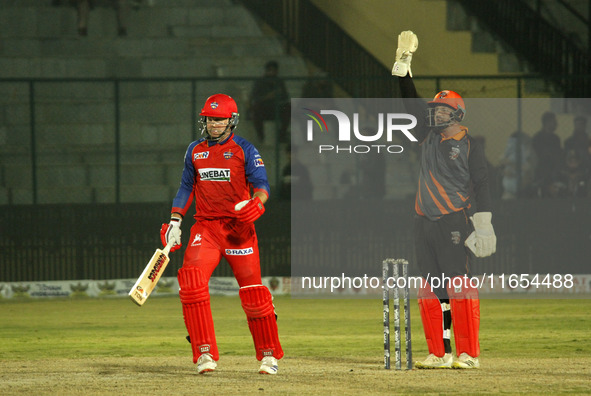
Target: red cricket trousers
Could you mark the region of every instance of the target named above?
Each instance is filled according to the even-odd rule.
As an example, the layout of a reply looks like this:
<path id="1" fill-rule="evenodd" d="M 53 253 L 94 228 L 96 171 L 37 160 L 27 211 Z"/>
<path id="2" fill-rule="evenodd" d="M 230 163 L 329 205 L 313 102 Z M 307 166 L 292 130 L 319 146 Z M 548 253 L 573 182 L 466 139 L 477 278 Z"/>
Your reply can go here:
<path id="1" fill-rule="evenodd" d="M 261 284 L 261 275 L 258 242 L 254 224 L 245 224 L 236 219 L 226 218 L 228 219 L 212 219 L 208 220 L 198 219 L 191 229 L 191 235 L 185 250 L 183 267 L 197 266 L 203 273 L 208 281 L 223 256 L 227 260 L 240 287 Z"/>

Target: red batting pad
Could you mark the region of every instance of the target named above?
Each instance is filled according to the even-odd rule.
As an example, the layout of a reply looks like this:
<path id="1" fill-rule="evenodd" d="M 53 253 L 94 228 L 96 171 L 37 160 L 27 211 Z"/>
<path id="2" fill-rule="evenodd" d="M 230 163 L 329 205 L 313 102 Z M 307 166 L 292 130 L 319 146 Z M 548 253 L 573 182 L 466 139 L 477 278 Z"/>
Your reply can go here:
<path id="1" fill-rule="evenodd" d="M 284 354 L 279 339 L 275 313 L 272 301 L 272 295 L 266 287 L 262 285 L 250 286 L 240 288 L 239 293 L 243 309 L 247 317 L 250 331 L 252 335 L 256 352 L 256 358 L 260 361 L 265 356 L 271 355 L 277 359 L 281 359 Z"/>
<path id="2" fill-rule="evenodd" d="M 193 362 L 196 363 L 200 355 L 204 353 L 210 353 L 215 361 L 219 360 L 219 354 L 216 341 L 213 321 L 211 312 L 208 285 L 207 281 L 199 269 L 194 267 L 183 267 L 178 272 L 178 278 L 180 289 L 179 293 L 186 327 L 189 333 L 193 355 Z"/>
<path id="3" fill-rule="evenodd" d="M 472 357 L 476 357 L 480 356 L 479 338 L 480 306 L 478 296 L 478 289 L 472 287 L 465 280 L 470 278 L 460 277 L 464 279 L 460 287 L 448 286 L 448 293 L 450 300 L 455 343 L 457 356 L 464 352 Z M 459 280 L 454 283 L 452 277 L 452 284 L 460 284 Z"/>
<path id="4" fill-rule="evenodd" d="M 445 353 L 443 338 L 443 316 L 441 304 L 438 298 L 431 290 L 430 285 L 426 282 L 422 282 L 423 286 L 419 289 L 418 296 L 418 302 L 426 340 L 428 347 L 428 351 L 438 357 L 443 357 Z"/>

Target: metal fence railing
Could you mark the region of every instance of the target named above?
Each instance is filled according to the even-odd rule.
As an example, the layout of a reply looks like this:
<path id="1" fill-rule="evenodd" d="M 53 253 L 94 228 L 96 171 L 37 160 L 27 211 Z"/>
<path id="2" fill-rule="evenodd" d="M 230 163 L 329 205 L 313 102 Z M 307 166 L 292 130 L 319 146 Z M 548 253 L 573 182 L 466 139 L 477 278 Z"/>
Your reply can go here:
<path id="1" fill-rule="evenodd" d="M 281 155 L 273 124 L 266 124 L 268 141 L 264 144 L 257 142 L 249 107 L 249 93 L 254 79 L 165 79 L 148 78 L 140 79 L 0 79 L 0 104 L 5 110 L 0 122 L 0 205 L 79 203 L 165 202 L 171 200 L 178 188 L 186 146 L 201 136 L 197 120 L 202 104 L 209 95 L 220 92 L 228 93 L 236 100 L 241 114 L 239 133 L 255 143 L 270 165 L 268 170 L 272 184 L 278 184 L 276 179 L 285 161 Z M 296 79 L 287 82 L 291 95 L 299 95 L 303 81 Z"/>
<path id="2" fill-rule="evenodd" d="M 544 19 L 523 1 L 509 0 L 485 1 L 459 0 L 463 7 L 470 13 L 475 16 L 492 32 L 497 35 L 523 58 L 560 87 L 565 93 L 565 97 L 585 98 L 591 95 L 591 77 L 589 73 L 591 65 L 591 54 L 578 46 L 571 38 Z"/>
<path id="3" fill-rule="evenodd" d="M 244 6 L 261 18 L 286 39 L 289 45 L 298 49 L 306 58 L 331 75 L 336 83 L 352 96 L 357 97 L 385 98 L 390 97 L 392 92 L 397 89 L 396 81 L 392 79 L 385 79 L 378 77 L 384 75 L 386 70 L 384 66 L 362 46 L 343 31 L 341 27 L 333 21 L 309 0 L 282 0 L 274 2 L 274 6 L 270 8 L 265 0 L 243 0 Z M 354 62 L 343 61 L 343 54 L 347 54 L 347 59 L 355 59 Z M 366 76 L 361 85 L 357 76 Z M 374 79 L 368 76 L 377 76 Z"/>
<path id="4" fill-rule="evenodd" d="M 0 205 L 88 203 L 170 202 L 177 190 L 182 168 L 182 158 L 188 144 L 201 136 L 196 122 L 201 103 L 213 92 L 226 92 L 236 99 L 241 115 L 238 133 L 255 143 L 265 159 L 271 185 L 276 188 L 280 182 L 281 171 L 288 161 L 283 147 L 276 138 L 278 122 L 265 124 L 271 138 L 261 145 L 249 116 L 248 94 L 255 78 L 183 79 L 145 79 L 0 79 L 0 104 L 5 109 L 0 124 Z M 414 79 L 419 93 L 427 97 L 444 88 L 452 88 L 468 98 L 549 98 L 543 78 L 533 76 L 439 76 Z M 305 88 L 319 78 L 284 77 L 291 97 L 301 97 L 310 90 Z M 396 79 L 388 75 L 378 77 L 348 77 L 351 86 L 363 87 L 376 81 L 389 84 Z M 487 154 L 493 163 L 500 157 L 505 143 L 497 138 L 487 143 Z M 524 114 L 523 118 L 528 125 L 537 125 L 540 116 Z M 321 78 L 333 86 L 337 81 L 330 76 Z M 396 88 L 390 95 L 395 98 L 399 93 Z"/>
<path id="5" fill-rule="evenodd" d="M 114 279 L 137 278 L 155 250 L 161 246 L 159 231 L 161 223 L 169 218 L 170 205 L 157 203 L 135 203 L 131 204 L 72 204 L 0 206 L 0 234 L 3 238 L 0 242 L 0 282 L 55 280 Z M 263 216 L 257 223 L 262 274 L 267 275 L 288 276 L 290 272 L 289 203 L 277 202 L 267 204 L 268 216 Z M 182 265 L 182 250 L 170 255 L 171 261 L 164 276 L 176 276 L 176 272 Z M 224 260 L 214 272 L 214 276 L 233 276 L 229 266 Z M 183 226 L 183 250 L 193 222 L 189 219 Z M 190 209 L 188 216 L 192 215 L 195 211 Z"/>
<path id="6" fill-rule="evenodd" d="M 160 243 L 159 230 L 161 222 L 166 220 L 169 206 L 165 204 L 139 204 L 0 206 L 0 283 L 55 280 L 116 279 L 135 279 Z M 294 207 L 302 220 L 311 224 L 304 240 L 298 237 L 292 239 L 290 225 L 292 207 L 289 202 L 269 202 L 266 213 L 256 223 L 261 259 L 262 276 L 289 276 L 291 272 L 291 258 L 324 268 L 338 269 L 354 260 L 370 275 L 375 263 L 388 256 L 407 257 L 411 263 L 415 263 L 412 237 L 413 217 L 413 200 L 385 200 L 351 211 L 346 202 L 337 203 L 344 209 L 341 216 L 334 216 L 334 202 L 315 201 L 304 206 Z M 497 253 L 489 258 L 478 260 L 473 267 L 474 274 L 560 273 L 587 274 L 591 246 L 584 231 L 591 220 L 591 204 L 587 198 L 555 199 L 523 199 L 495 202 L 493 220 L 498 240 Z M 182 251 L 173 253 L 164 276 L 175 276 L 182 263 Z M 223 261 L 214 272 L 214 276 L 233 276 L 229 266 Z M 333 231 L 327 234 L 313 224 L 331 223 Z M 183 223 L 183 235 L 189 235 L 190 220 Z M 354 250 L 352 245 L 363 242 L 364 251 Z M 355 219 L 365 216 L 361 224 Z M 418 274 L 413 266 L 412 275 Z"/>
<path id="7" fill-rule="evenodd" d="M 55 279 L 102 279 L 134 277 L 159 242 L 158 231 L 161 222 L 165 221 L 180 178 L 184 152 L 188 143 L 199 136 L 196 123 L 198 105 L 212 92 L 228 92 L 237 100 L 239 109 L 247 108 L 248 90 L 254 79 L 150 79 L 0 80 L 0 102 L 4 109 L 0 131 L 0 194 L 0 230 L 1 240 L 0 281 L 50 280 Z M 415 82 L 420 92 L 427 96 L 444 87 L 452 86 L 466 97 L 526 98 L 544 94 L 535 89 L 537 77 L 441 77 L 417 78 Z M 263 274 L 268 275 L 288 275 L 291 250 L 289 227 L 291 213 L 289 202 L 272 199 L 267 214 L 257 224 L 260 240 Z M 540 213 L 552 213 L 552 220 L 570 219 L 574 222 L 588 221 L 588 200 L 571 198 L 564 200 L 536 200 L 501 202 L 509 216 L 505 216 L 506 243 L 515 251 L 521 251 L 519 233 L 533 230 L 514 230 L 511 222 L 527 222 Z M 273 181 L 287 159 L 279 153 L 279 145 L 271 139 L 261 150 Z M 529 249 L 528 263 L 533 266 L 561 259 L 551 251 Z M 285 77 L 291 97 L 300 96 L 307 79 Z M 559 237 L 584 245 L 577 234 L 580 226 L 572 227 L 565 222 Z M 520 263 L 517 255 L 498 256 L 493 261 L 505 269 Z M 523 124 L 537 128 L 540 114 L 523 109 Z M 492 137 L 486 146 L 491 158 L 500 155 L 506 142 L 500 140 L 496 146 Z M 246 115 L 239 125 L 240 134 L 256 138 L 251 122 Z M 507 112 L 486 111 L 490 125 L 506 120 Z M 384 243 L 376 252 L 383 252 L 391 243 L 401 248 L 407 245 L 406 235 L 401 235 L 399 240 Z M 393 206 L 404 208 L 404 212 L 391 214 L 397 219 L 413 206 L 405 201 L 390 201 Z M 551 226 L 539 220 L 532 235 L 543 238 L 545 228 Z M 227 266 L 221 265 L 216 276 L 231 275 Z M 180 256 L 172 259 L 171 272 L 180 265 Z M 361 87 L 366 80 L 361 77 L 354 80 Z M 552 99 L 546 98 L 543 106 L 550 106 Z M 388 74 L 382 81 L 392 80 Z M 314 243 L 325 238 L 320 235 Z M 577 256 L 568 259 L 583 260 Z"/>
<path id="8" fill-rule="evenodd" d="M 268 7 L 266 0 L 242 0 L 243 4 L 283 37 L 289 45 L 298 49 L 305 57 L 332 76 L 334 80 L 347 92 L 357 98 L 387 98 L 397 89 L 395 81 L 378 78 L 367 78 L 367 76 L 381 76 L 390 72 L 387 68 L 309 0 L 277 0 L 274 7 Z M 563 91 L 565 97 L 589 97 L 591 78 L 589 56 L 579 48 L 565 35 L 539 16 L 522 1 L 507 0 L 495 1 L 478 1 L 466 0 L 460 2 L 469 12 L 477 17 L 528 61 L 535 65 L 548 81 L 553 81 L 557 87 L 556 91 Z M 355 59 L 355 63 L 342 60 L 343 54 L 347 54 L 347 59 Z M 354 76 L 366 76 L 361 85 Z"/>

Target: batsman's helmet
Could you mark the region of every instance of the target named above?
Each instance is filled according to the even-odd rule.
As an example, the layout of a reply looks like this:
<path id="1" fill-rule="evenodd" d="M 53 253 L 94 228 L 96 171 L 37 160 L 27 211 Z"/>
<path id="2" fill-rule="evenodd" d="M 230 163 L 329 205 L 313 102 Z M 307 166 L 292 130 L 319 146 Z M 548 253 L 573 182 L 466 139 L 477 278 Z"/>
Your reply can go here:
<path id="1" fill-rule="evenodd" d="M 206 120 L 207 117 L 225 118 L 229 119 L 228 127 L 231 132 L 237 125 L 239 120 L 239 115 L 237 105 L 233 98 L 224 94 L 216 94 L 209 97 L 206 101 L 199 115 L 201 116 L 200 123 L 202 127 L 202 134 L 205 133 L 210 140 L 219 140 L 221 137 L 216 139 L 212 139 L 207 131 Z"/>
<path id="2" fill-rule="evenodd" d="M 456 122 L 461 122 L 464 118 L 466 113 L 466 109 L 463 98 L 456 92 L 448 90 L 444 90 L 436 94 L 433 100 L 428 102 L 429 108 L 428 110 L 427 121 L 428 126 L 433 127 L 446 127 Z M 452 109 L 449 122 L 436 124 L 434 108 L 443 105 Z"/>

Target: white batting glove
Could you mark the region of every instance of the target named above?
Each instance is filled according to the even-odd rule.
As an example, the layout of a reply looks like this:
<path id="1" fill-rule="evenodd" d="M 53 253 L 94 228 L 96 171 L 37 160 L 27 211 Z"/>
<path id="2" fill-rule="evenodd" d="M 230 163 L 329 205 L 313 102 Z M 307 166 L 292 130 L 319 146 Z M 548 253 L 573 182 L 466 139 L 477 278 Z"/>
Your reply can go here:
<path id="1" fill-rule="evenodd" d="M 496 252 L 496 245 L 497 239 L 491 222 L 492 218 L 492 212 L 479 212 L 474 214 L 474 216 L 470 217 L 475 229 L 465 241 L 465 245 L 474 253 L 476 257 L 487 257 Z"/>
<path id="2" fill-rule="evenodd" d="M 395 62 L 392 69 L 392 75 L 402 77 L 406 76 L 407 72 L 412 78 L 411 66 L 412 54 L 418 49 L 418 38 L 416 34 L 409 30 L 410 31 L 403 31 L 398 37 L 398 47 L 396 51 L 396 55 Z"/>

